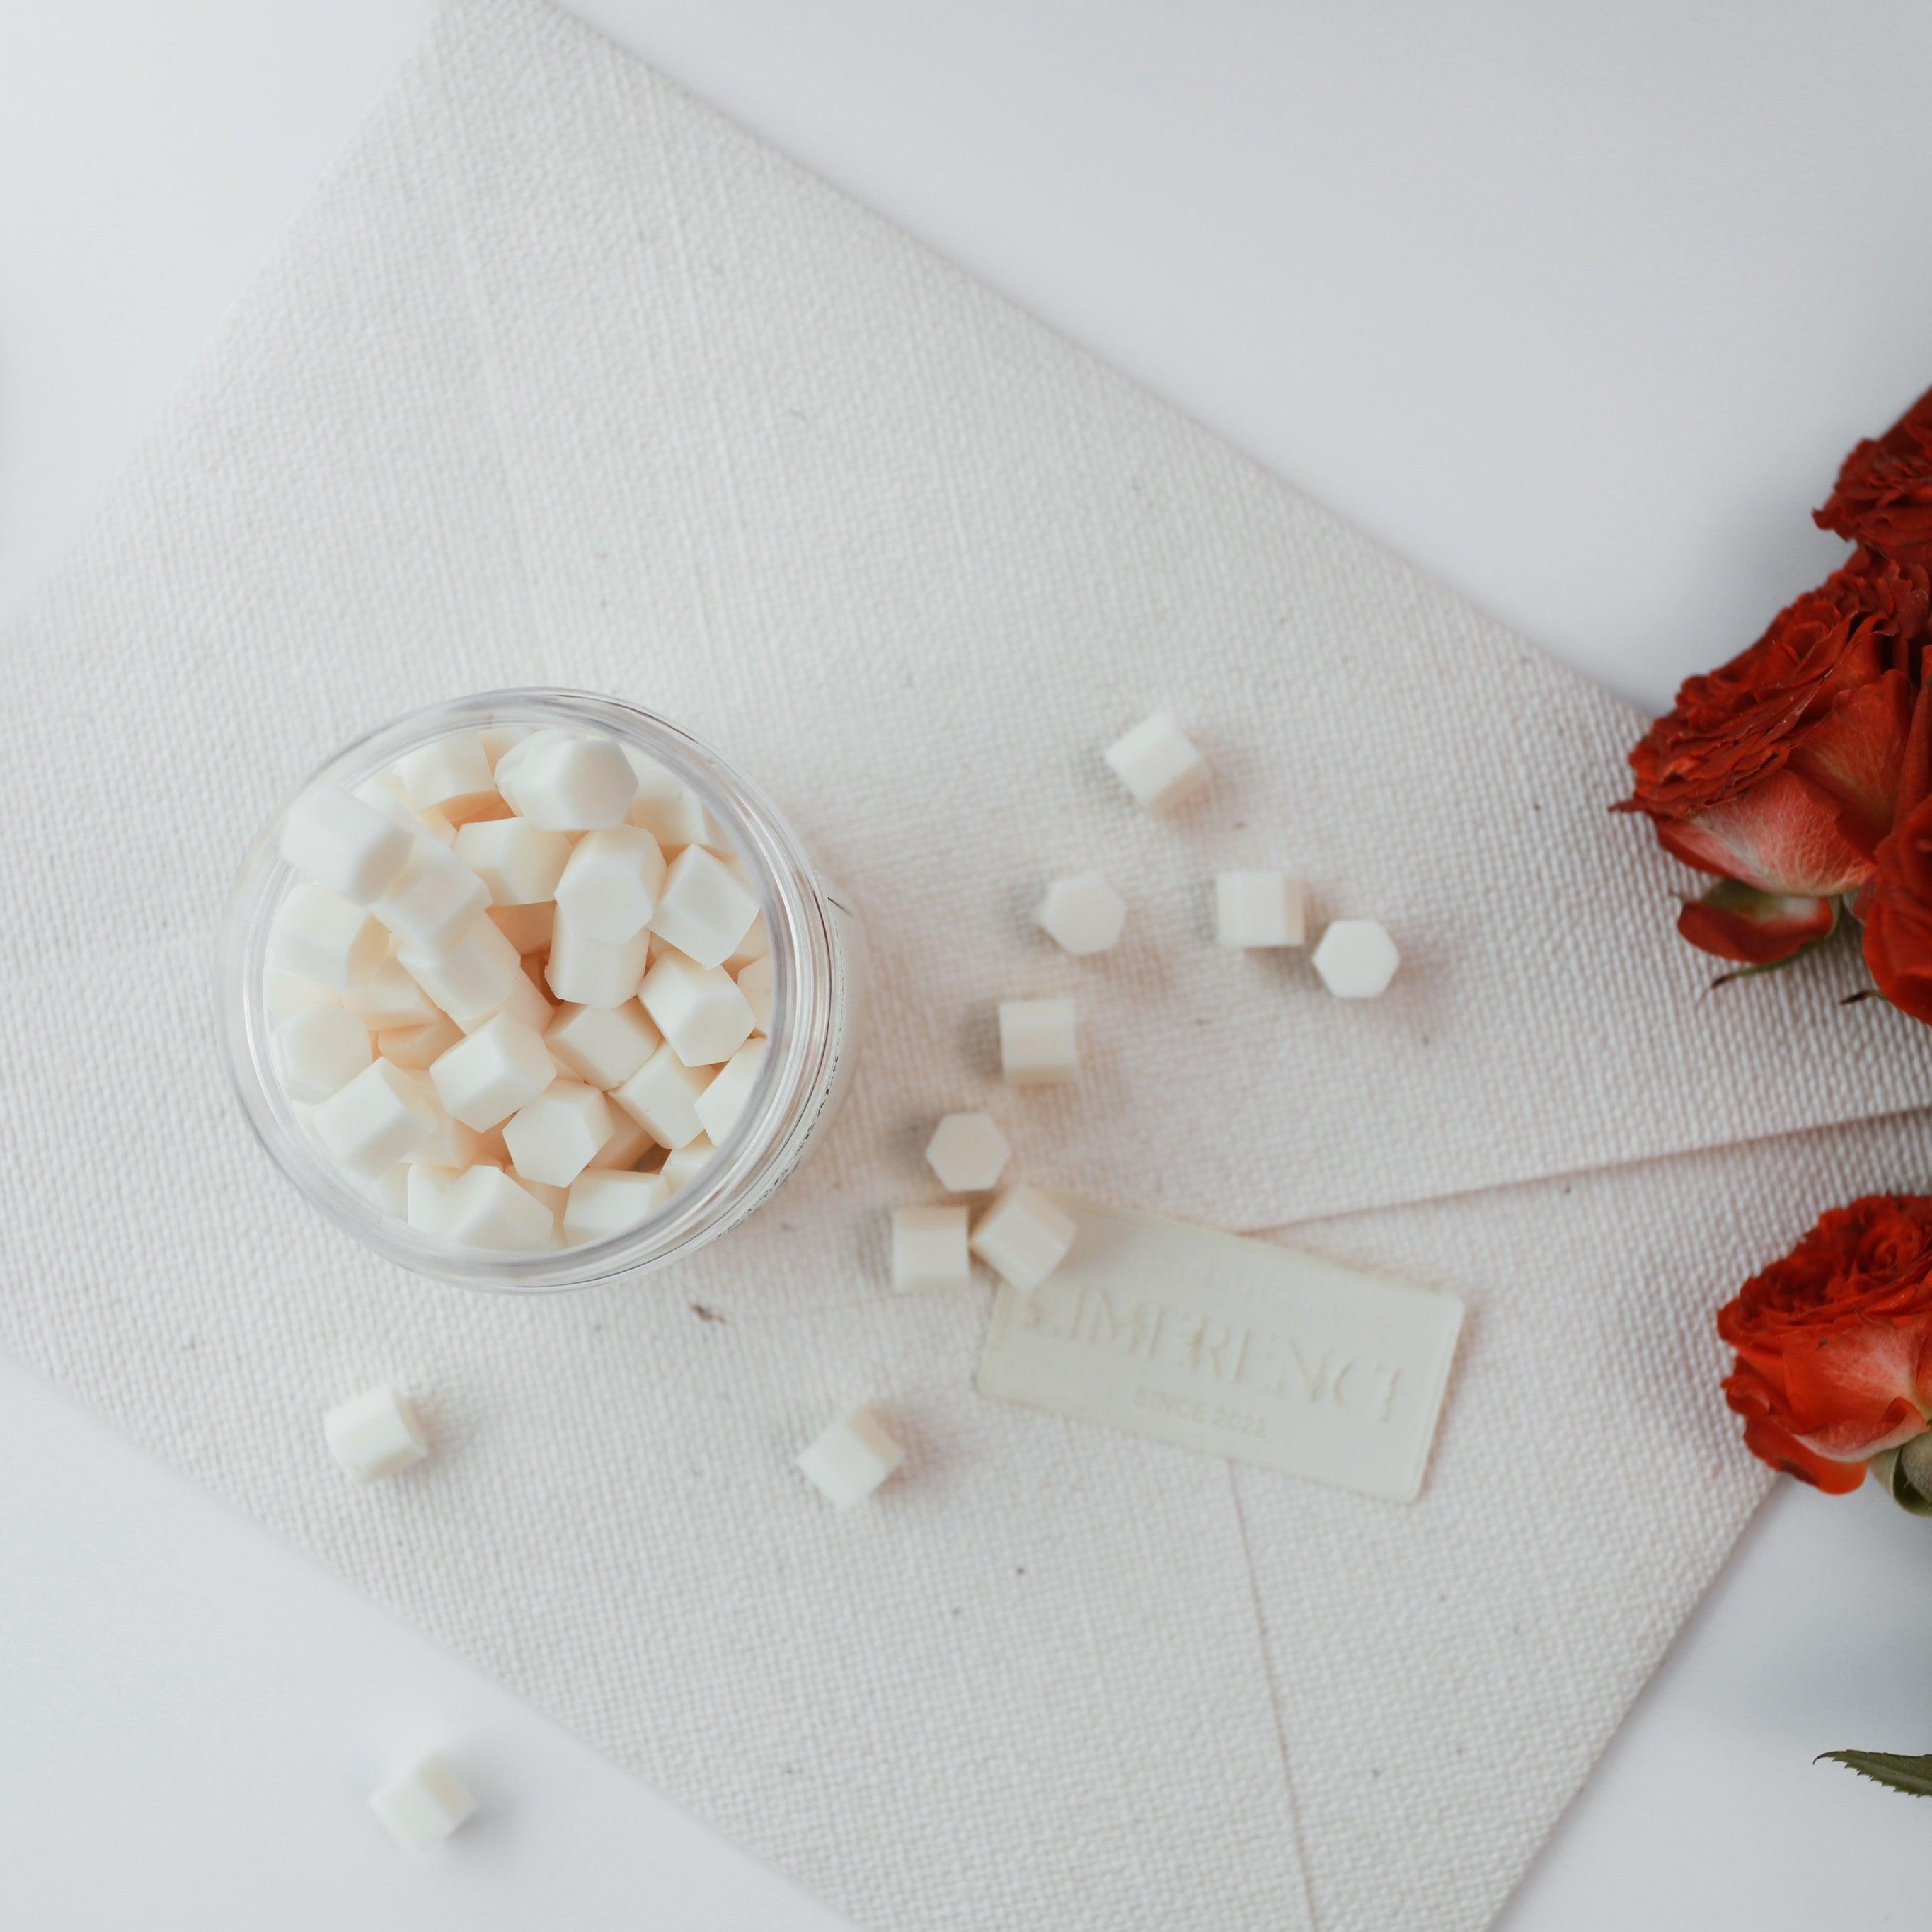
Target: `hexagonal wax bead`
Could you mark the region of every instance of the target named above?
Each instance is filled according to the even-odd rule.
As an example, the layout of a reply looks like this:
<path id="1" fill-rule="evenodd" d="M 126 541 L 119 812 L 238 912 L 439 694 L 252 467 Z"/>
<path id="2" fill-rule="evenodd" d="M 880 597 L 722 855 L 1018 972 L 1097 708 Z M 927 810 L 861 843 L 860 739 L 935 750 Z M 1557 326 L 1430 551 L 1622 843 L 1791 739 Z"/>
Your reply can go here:
<path id="1" fill-rule="evenodd" d="M 392 886 L 409 860 L 411 834 L 376 808 L 335 787 L 317 785 L 304 793 L 288 808 L 279 838 L 280 856 L 296 871 L 355 903 L 366 905 Z"/>
<path id="2" fill-rule="evenodd" d="M 960 1193 L 986 1191 L 994 1186 L 1010 1155 L 1010 1144 L 992 1120 L 982 1112 L 958 1112 L 943 1116 L 927 1144 L 924 1157 L 943 1186 L 950 1192 Z"/>
<path id="3" fill-rule="evenodd" d="M 1168 809 L 1201 788 L 1209 771 L 1202 753 L 1181 732 L 1171 717 L 1162 712 L 1149 717 L 1106 748 L 1104 759 L 1138 802 L 1154 811 Z"/>
<path id="4" fill-rule="evenodd" d="M 428 1440 L 412 1405 L 394 1389 L 386 1386 L 369 1389 L 327 1411 L 322 1418 L 325 1438 L 332 1456 L 344 1472 L 361 1482 L 369 1482 L 394 1473 L 425 1458 L 430 1451 Z"/>
<path id="5" fill-rule="evenodd" d="M 364 908 L 326 886 L 306 882 L 291 888 L 277 907 L 272 922 L 267 957 L 269 969 L 321 986 L 339 994 L 373 971 L 384 957 L 387 947 L 380 927 Z"/>
<path id="6" fill-rule="evenodd" d="M 442 1115 L 434 1090 L 424 1076 L 402 1069 L 379 1058 L 315 1108 L 309 1123 L 324 1150 L 349 1173 L 369 1180 L 400 1162 L 434 1132 Z"/>
<path id="7" fill-rule="evenodd" d="M 490 763 L 479 732 L 461 730 L 445 734 L 398 758 L 394 769 L 413 811 L 419 815 L 434 812 L 458 824 L 479 812 L 500 808 Z"/>
<path id="8" fill-rule="evenodd" d="M 860 1407 L 848 1412 L 799 1454 L 797 1466 L 836 1508 L 845 1510 L 866 1498 L 902 1464 L 904 1451 L 869 1411 Z"/>
<path id="9" fill-rule="evenodd" d="M 466 1031 L 478 1026 L 503 1008 L 520 986 L 529 986 L 515 947 L 486 916 L 478 916 L 458 942 L 440 949 L 418 948 L 412 944 L 399 946 L 397 959 L 436 1005 Z"/>
<path id="10" fill-rule="evenodd" d="M 551 948 L 544 969 L 548 988 L 558 1001 L 602 1008 L 620 1007 L 637 995 L 647 963 L 650 936 L 648 928 L 616 943 L 601 940 L 580 928 L 571 918 L 560 913 L 555 920 Z"/>
<path id="11" fill-rule="evenodd" d="M 621 747 L 612 739 L 555 728 L 536 731 L 502 754 L 494 772 L 496 788 L 518 814 L 545 829 L 568 831 L 597 830 L 622 824 L 635 797 L 638 779 Z"/>
<path id="12" fill-rule="evenodd" d="M 668 868 L 656 839 L 647 831 L 628 825 L 587 832 L 578 839 L 554 894 L 560 914 L 577 928 L 590 937 L 612 944 L 628 940 L 651 922 Z"/>
<path id="13" fill-rule="evenodd" d="M 1400 962 L 1398 950 L 1382 925 L 1372 920 L 1353 919 L 1334 921 L 1327 928 L 1312 956 L 1312 964 L 1331 995 L 1344 998 L 1366 998 L 1379 996 L 1390 984 Z"/>
<path id="14" fill-rule="evenodd" d="M 724 1064 L 694 1103 L 694 1110 L 712 1143 L 722 1144 L 741 1118 L 764 1067 L 769 1043 L 760 1038 L 748 1041 Z"/>
<path id="15" fill-rule="evenodd" d="M 662 1045 L 661 1034 L 638 1003 L 633 999 L 612 1009 L 568 1004 L 559 1009 L 544 1036 L 547 1045 L 558 1062 L 588 1084 L 608 1091 L 629 1078 Z"/>
<path id="16" fill-rule="evenodd" d="M 454 849 L 456 857 L 484 882 L 494 906 L 532 906 L 552 900 L 572 850 L 568 833 L 541 827 L 514 817 L 464 824 L 457 832 Z"/>
<path id="17" fill-rule="evenodd" d="M 1300 880 L 1280 872 L 1242 871 L 1220 873 L 1215 878 L 1215 940 L 1220 946 L 1236 949 L 1270 949 L 1299 946 L 1304 940 L 1304 897 Z"/>
<path id="18" fill-rule="evenodd" d="M 514 1170 L 520 1178 L 557 1187 L 568 1187 L 587 1166 L 609 1137 L 614 1124 L 602 1093 L 580 1082 L 558 1078 L 504 1124 L 504 1137 Z"/>
<path id="19" fill-rule="evenodd" d="M 581 1174 L 570 1188 L 562 1220 L 562 1231 L 566 1241 L 573 1246 L 604 1239 L 627 1231 L 643 1221 L 668 1198 L 670 1190 L 659 1174 L 591 1168 Z"/>
<path id="20" fill-rule="evenodd" d="M 1057 878 L 1050 883 L 1035 913 L 1036 923 L 1067 953 L 1084 957 L 1111 949 L 1120 939 L 1128 907 L 1122 896 L 1097 873 L 1088 872 Z"/>
<path id="21" fill-rule="evenodd" d="M 754 1017 L 750 1004 L 735 981 L 720 968 L 702 966 L 676 950 L 662 954 L 644 977 L 638 994 L 639 1001 L 667 1042 L 688 1066 L 709 1066 L 728 1060 L 751 1036 Z"/>
<path id="22" fill-rule="evenodd" d="M 440 1754 L 430 1753 L 388 1781 L 368 1797 L 370 1809 L 393 1840 L 405 1850 L 418 1851 L 451 1834 L 476 1811 L 476 1800 L 452 1766 Z"/>
<path id="23" fill-rule="evenodd" d="M 1016 1085 L 1064 1084 L 1072 1082 L 1078 1070 L 1075 1003 L 1069 998 L 1001 1001 L 997 1009 L 1002 1072 L 1007 1083 Z"/>
<path id="24" fill-rule="evenodd" d="M 439 1209 L 437 1231 L 446 1238 L 464 1245 L 507 1252 L 542 1251 L 554 1245 L 556 1222 L 552 1208 L 538 1199 L 501 1168 L 478 1165 L 463 1172 L 442 1195 Z"/>
<path id="25" fill-rule="evenodd" d="M 970 1278 L 968 1214 L 964 1207 L 931 1206 L 898 1209 L 892 1216 L 892 1276 L 893 1288 L 902 1292 L 964 1286 Z"/>
<path id="26" fill-rule="evenodd" d="M 486 910 L 490 893 L 482 880 L 450 851 L 427 836 L 419 836 L 412 842 L 409 861 L 392 886 L 370 906 L 376 917 L 394 934 L 400 946 L 435 952 L 455 944 Z"/>
<path id="27" fill-rule="evenodd" d="M 1022 1183 L 1006 1191 L 984 1214 L 972 1232 L 970 1248 L 1016 1290 L 1028 1293 L 1048 1278 L 1069 1251 L 1078 1232 L 1073 1220 L 1039 1191 Z"/>
<path id="28" fill-rule="evenodd" d="M 556 1077 L 556 1066 L 541 1035 L 525 1023 L 508 1015 L 500 1015 L 436 1059 L 428 1075 L 444 1108 L 455 1118 L 480 1132 L 495 1126 L 542 1094 Z"/>
<path id="29" fill-rule="evenodd" d="M 705 967 L 719 967 L 734 954 L 748 933 L 760 910 L 758 898 L 722 860 L 702 847 L 691 845 L 680 854 L 665 874 L 658 902 L 651 922 L 652 931 L 665 943 Z"/>
<path id="30" fill-rule="evenodd" d="M 703 1136 L 703 1126 L 694 1105 L 711 1078 L 711 1069 L 688 1067 L 668 1042 L 634 1074 L 613 1093 L 612 1097 L 662 1146 L 675 1150 Z"/>

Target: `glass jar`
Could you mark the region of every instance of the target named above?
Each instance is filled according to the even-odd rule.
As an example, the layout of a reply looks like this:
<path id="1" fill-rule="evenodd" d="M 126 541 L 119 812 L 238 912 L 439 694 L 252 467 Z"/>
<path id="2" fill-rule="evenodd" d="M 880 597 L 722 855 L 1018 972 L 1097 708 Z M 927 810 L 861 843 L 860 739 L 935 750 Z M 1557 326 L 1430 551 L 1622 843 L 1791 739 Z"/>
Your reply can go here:
<path id="1" fill-rule="evenodd" d="M 431 1238 L 387 1213 L 325 1156 L 302 1127 L 272 1066 L 265 969 L 272 916 L 297 877 L 278 856 L 283 819 L 295 794 L 262 830 L 247 856 L 225 921 L 221 944 L 220 1024 L 232 1076 L 251 1126 L 279 1168 L 311 1203 L 375 1252 L 416 1272 L 476 1286 L 528 1292 L 571 1288 L 638 1274 L 688 1255 L 740 1222 L 789 1178 L 830 1120 L 849 1072 L 858 996 L 859 928 L 844 896 L 820 878 L 789 825 L 754 785 L 717 754 L 664 719 L 621 700 L 562 689 L 535 688 L 482 694 L 415 711 L 351 743 L 307 780 L 352 789 L 414 748 L 454 731 L 496 726 L 574 727 L 602 734 L 646 753 L 688 784 L 722 827 L 755 884 L 770 934 L 775 978 L 769 1050 L 756 1086 L 735 1127 L 704 1169 L 642 1222 L 604 1240 L 546 1252 L 507 1253 L 469 1249 Z"/>

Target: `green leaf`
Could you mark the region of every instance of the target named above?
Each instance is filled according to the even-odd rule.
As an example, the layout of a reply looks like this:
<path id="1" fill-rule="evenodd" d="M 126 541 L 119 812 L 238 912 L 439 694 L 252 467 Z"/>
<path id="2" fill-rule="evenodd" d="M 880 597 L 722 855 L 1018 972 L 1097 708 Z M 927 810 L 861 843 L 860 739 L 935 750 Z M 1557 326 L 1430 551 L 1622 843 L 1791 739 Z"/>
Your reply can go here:
<path id="1" fill-rule="evenodd" d="M 1932 1755 L 1910 1756 L 1859 1750 L 1834 1750 L 1821 1754 L 1814 1762 L 1832 1761 L 1841 1763 L 1865 1778 L 1906 1795 L 1932 1796 Z"/>

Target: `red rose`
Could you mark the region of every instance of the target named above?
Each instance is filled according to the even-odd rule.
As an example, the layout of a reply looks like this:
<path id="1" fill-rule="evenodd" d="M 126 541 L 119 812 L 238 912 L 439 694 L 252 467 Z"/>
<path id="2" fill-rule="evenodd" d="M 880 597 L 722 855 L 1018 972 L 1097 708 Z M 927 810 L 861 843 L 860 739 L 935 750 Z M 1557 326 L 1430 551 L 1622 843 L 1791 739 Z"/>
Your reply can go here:
<path id="1" fill-rule="evenodd" d="M 1862 948 L 1877 990 L 1891 1003 L 1921 1022 L 1932 1024 L 1932 689 L 1921 686 L 1904 760 L 1894 829 L 1877 848 L 1874 874 L 1859 896 L 1855 910 L 1864 924 Z"/>
<path id="2" fill-rule="evenodd" d="M 1763 1461 L 1831 1492 L 1848 1492 L 1864 1480 L 1865 1458 L 1909 1441 L 1924 1430 L 1932 1408 L 1932 1198 L 1877 1195 L 1826 1214 L 1790 1254 L 1749 1281 L 1718 1316 L 1718 1334 L 1738 1354 L 1724 1388 L 1730 1408 L 1745 1418 L 1744 1442 Z"/>
<path id="3" fill-rule="evenodd" d="M 1932 392 L 1927 393 L 1880 440 L 1861 441 L 1844 462 L 1832 497 L 1814 514 L 1816 524 L 1902 563 L 1932 567 Z"/>
<path id="4" fill-rule="evenodd" d="M 1630 755 L 1636 788 L 1618 808 L 1648 814 L 1664 847 L 1689 865 L 1732 883 L 1683 911 L 1678 929 L 1692 943 L 1726 958 L 1760 964 L 1785 956 L 1834 924 L 1833 897 L 1860 887 L 1872 873 L 1876 845 L 1891 826 L 1928 610 L 1928 573 L 1859 551 L 1846 567 L 1780 612 L 1761 638 L 1722 668 L 1684 681 L 1672 712 L 1657 722 Z"/>

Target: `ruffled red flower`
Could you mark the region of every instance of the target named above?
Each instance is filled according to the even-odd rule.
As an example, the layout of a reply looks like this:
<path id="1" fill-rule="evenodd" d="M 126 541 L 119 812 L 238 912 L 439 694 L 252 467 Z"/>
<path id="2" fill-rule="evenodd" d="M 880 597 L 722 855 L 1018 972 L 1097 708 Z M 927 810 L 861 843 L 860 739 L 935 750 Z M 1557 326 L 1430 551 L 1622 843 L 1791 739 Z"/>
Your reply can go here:
<path id="1" fill-rule="evenodd" d="M 1648 814 L 1664 848 L 1693 867 L 1786 903 L 1775 908 L 1715 894 L 1703 913 L 1690 908 L 1679 928 L 1692 942 L 1726 958 L 1756 964 L 1784 956 L 1831 926 L 1830 898 L 1858 889 L 1872 875 L 1876 846 L 1892 825 L 1904 747 L 1918 679 L 1928 604 L 1928 572 L 1864 553 L 1779 614 L 1759 640 L 1718 670 L 1685 680 L 1671 713 L 1656 722 L 1630 755 L 1636 787 L 1619 808 Z"/>
<path id="2" fill-rule="evenodd" d="M 1746 1444 L 1766 1462 L 1832 1492 L 1850 1491 L 1864 1480 L 1865 1458 L 1919 1435 L 1932 1413 L 1932 1198 L 1876 1195 L 1826 1214 L 1789 1255 L 1748 1281 L 1717 1317 L 1718 1333 L 1738 1357 L 1724 1388 L 1730 1407 L 1744 1418 Z"/>
<path id="3" fill-rule="evenodd" d="M 1814 514 L 1816 524 L 1901 563 L 1932 568 L 1932 392 L 1928 392 L 1881 438 L 1861 441 L 1844 460 L 1831 498 Z"/>

